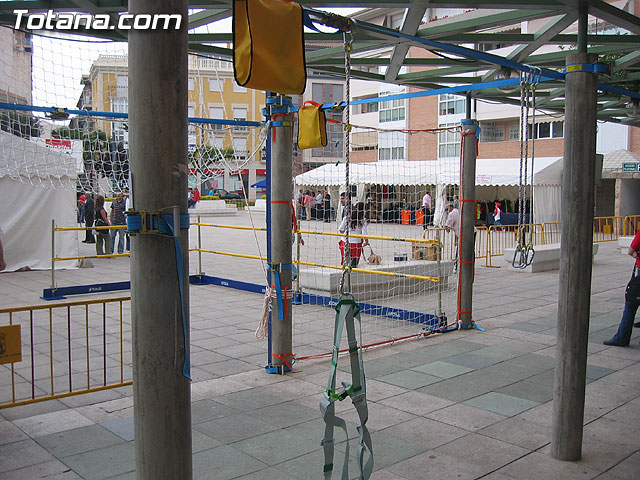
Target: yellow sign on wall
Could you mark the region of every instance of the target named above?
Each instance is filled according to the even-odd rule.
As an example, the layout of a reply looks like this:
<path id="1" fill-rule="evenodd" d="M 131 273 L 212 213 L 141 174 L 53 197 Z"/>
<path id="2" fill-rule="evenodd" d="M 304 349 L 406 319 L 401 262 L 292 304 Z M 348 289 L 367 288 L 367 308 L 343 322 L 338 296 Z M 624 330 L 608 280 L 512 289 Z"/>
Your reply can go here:
<path id="1" fill-rule="evenodd" d="M 11 325 L 9 326 L 0 326 L 0 364 L 14 363 L 22 361 L 21 346 L 21 325 Z"/>

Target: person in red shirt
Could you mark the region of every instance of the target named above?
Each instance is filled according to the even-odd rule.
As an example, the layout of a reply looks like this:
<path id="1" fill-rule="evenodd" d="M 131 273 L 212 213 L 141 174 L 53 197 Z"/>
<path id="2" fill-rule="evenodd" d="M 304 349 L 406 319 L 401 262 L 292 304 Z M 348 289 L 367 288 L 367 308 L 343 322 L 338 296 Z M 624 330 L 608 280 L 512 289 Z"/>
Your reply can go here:
<path id="1" fill-rule="evenodd" d="M 640 327 L 640 322 L 634 324 L 635 315 L 640 305 L 640 293 L 636 292 L 634 293 L 630 292 L 632 282 L 636 282 L 640 281 L 640 229 L 632 241 L 627 254 L 633 257 L 635 261 L 632 279 L 627 287 L 627 291 L 625 295 L 625 304 L 620 324 L 618 330 L 612 339 L 603 341 L 603 345 L 614 346 L 628 346 L 630 342 L 633 327 Z"/>
<path id="2" fill-rule="evenodd" d="M 193 200 L 196 204 L 199 201 L 200 197 L 200 193 L 198 188 L 197 187 L 193 189 Z"/>

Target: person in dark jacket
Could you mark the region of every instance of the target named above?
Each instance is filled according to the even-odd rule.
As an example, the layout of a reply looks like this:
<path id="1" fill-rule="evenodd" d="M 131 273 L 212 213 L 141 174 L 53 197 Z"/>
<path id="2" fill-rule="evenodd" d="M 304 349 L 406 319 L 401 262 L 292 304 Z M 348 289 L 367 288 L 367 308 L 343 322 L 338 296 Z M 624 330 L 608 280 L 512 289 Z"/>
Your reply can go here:
<path id="1" fill-rule="evenodd" d="M 94 210 L 95 206 L 93 196 L 89 191 L 85 194 L 84 217 L 86 230 L 85 239 L 82 243 L 95 243 L 95 239 L 91 227 L 93 227 L 95 212 Z"/>

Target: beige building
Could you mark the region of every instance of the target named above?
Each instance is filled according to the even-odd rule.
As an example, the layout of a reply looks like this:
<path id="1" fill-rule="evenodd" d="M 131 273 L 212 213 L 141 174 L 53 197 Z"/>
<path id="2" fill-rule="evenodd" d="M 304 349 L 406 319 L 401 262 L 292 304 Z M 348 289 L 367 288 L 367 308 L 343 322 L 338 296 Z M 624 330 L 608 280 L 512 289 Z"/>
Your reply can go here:
<path id="1" fill-rule="evenodd" d="M 243 185 L 251 199 L 264 193 L 248 187 L 254 183 L 265 178 L 266 172 L 263 150 L 260 146 L 260 128 L 240 126 L 234 127 L 191 121 L 189 127 L 189 149 L 197 166 L 190 170 L 189 185 L 200 189 L 203 195 L 213 188 L 221 188 L 242 194 Z M 232 63 L 213 59 L 189 56 L 188 113 L 189 118 L 240 120 L 260 122 L 265 102 L 264 92 L 241 87 L 234 81 Z M 85 87 L 82 98 L 91 100 L 91 106 L 82 106 L 98 112 L 128 112 L 128 60 L 126 55 L 101 55 L 92 65 L 88 76 L 82 76 Z M 96 118 L 95 128 L 105 131 L 110 138 L 117 142 L 128 142 L 127 121 Z M 220 159 L 220 150 L 233 155 L 225 162 Z M 208 160 L 210 154 L 217 157 L 213 160 Z"/>

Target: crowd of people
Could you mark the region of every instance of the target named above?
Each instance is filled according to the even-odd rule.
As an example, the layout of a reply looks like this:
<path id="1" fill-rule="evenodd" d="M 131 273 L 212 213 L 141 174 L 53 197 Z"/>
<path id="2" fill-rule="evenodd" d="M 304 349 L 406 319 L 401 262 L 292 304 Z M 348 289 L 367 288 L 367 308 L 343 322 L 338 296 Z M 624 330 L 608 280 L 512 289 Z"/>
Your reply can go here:
<path id="1" fill-rule="evenodd" d="M 105 207 L 105 197 L 101 195 L 95 195 L 87 191 L 78 197 L 78 222 L 85 225 L 85 238 L 81 243 L 96 244 L 96 255 L 112 254 L 116 252 L 122 255 L 125 251 L 130 251 L 130 240 L 125 228 L 113 229 L 103 227 L 126 226 L 126 213 L 129 208 L 128 190 L 116 194 L 115 198 L 112 203 L 108 214 Z M 116 237 L 119 237 L 116 250 Z"/>
<path id="2" fill-rule="evenodd" d="M 296 205 L 296 214 L 299 220 L 322 220 L 327 223 L 331 221 L 331 197 L 327 189 L 317 192 L 308 190 L 306 191 L 300 190 L 296 195 L 295 201 Z"/>

